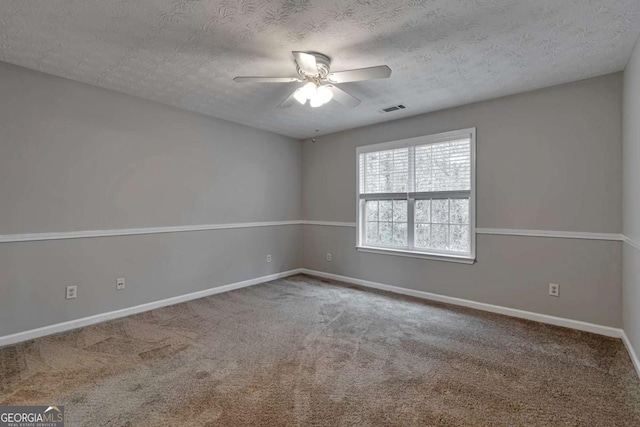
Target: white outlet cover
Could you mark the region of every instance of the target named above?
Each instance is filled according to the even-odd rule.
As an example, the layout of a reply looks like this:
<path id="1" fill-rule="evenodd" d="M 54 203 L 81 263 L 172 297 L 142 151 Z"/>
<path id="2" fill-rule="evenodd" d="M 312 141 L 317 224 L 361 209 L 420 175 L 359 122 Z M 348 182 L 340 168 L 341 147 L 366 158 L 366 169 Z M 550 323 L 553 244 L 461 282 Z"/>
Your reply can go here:
<path id="1" fill-rule="evenodd" d="M 272 259 L 270 254 L 268 255 L 267 256 L 267 263 L 270 263 Z"/>
<path id="2" fill-rule="evenodd" d="M 551 283 L 549 285 L 549 295 L 552 296 L 558 297 L 559 295 L 559 291 L 560 285 Z"/>
<path id="3" fill-rule="evenodd" d="M 327 261 L 331 261 L 332 260 L 332 256 L 331 253 L 327 253 L 327 258 L 326 256 Z"/>
<path id="4" fill-rule="evenodd" d="M 121 290 L 126 288 L 126 285 L 125 278 L 118 278 L 116 281 L 116 286 L 117 290 Z"/>
<path id="5" fill-rule="evenodd" d="M 77 285 L 73 285 L 71 286 L 67 286 L 66 289 L 66 299 L 73 299 L 77 298 Z"/>

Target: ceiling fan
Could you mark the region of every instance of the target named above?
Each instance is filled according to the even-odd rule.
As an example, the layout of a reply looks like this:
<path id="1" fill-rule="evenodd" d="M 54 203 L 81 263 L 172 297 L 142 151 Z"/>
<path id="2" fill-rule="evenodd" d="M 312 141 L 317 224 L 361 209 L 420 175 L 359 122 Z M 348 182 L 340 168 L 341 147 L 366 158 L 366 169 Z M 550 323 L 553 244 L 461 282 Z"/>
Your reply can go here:
<path id="1" fill-rule="evenodd" d="M 283 108 L 289 107 L 296 101 L 304 105 L 309 101 L 309 105 L 314 108 L 322 106 L 332 99 L 347 107 L 354 107 L 360 104 L 360 100 L 337 86 L 336 84 L 376 79 L 388 78 L 391 74 L 391 69 L 386 65 L 335 72 L 330 72 L 330 58 L 320 53 L 293 51 L 293 55 L 297 66 L 298 77 L 235 77 L 234 81 L 240 83 L 250 82 L 259 83 L 307 83 L 298 88 L 285 99 L 278 107 Z"/>

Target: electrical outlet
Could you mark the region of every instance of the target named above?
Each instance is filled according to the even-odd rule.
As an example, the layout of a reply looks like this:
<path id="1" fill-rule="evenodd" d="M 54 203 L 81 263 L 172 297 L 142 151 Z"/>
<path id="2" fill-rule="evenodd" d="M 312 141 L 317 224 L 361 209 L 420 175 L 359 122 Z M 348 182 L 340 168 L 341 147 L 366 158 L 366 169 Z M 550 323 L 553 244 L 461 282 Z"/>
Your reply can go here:
<path id="1" fill-rule="evenodd" d="M 332 261 L 332 257 L 331 253 L 327 253 L 326 258 L 327 261 L 330 262 Z"/>
<path id="2" fill-rule="evenodd" d="M 268 254 L 266 258 L 266 262 L 269 263 L 271 263 L 272 259 L 270 254 Z"/>
<path id="3" fill-rule="evenodd" d="M 116 289 L 118 290 L 122 290 L 126 288 L 125 278 L 117 278 L 116 281 Z"/>
<path id="4" fill-rule="evenodd" d="M 560 285 L 551 283 L 549 285 L 549 294 L 550 296 L 559 297 L 559 289 Z"/>
<path id="5" fill-rule="evenodd" d="M 66 289 L 66 299 L 73 299 L 77 298 L 77 285 L 73 285 L 71 286 L 67 286 Z"/>

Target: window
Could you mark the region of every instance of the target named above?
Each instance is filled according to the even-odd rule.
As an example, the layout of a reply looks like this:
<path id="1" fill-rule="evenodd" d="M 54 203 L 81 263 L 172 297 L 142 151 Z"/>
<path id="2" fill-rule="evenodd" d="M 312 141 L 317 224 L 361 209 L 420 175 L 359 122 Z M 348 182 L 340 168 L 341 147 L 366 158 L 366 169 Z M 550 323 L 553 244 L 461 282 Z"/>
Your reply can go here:
<path id="1" fill-rule="evenodd" d="M 368 146 L 358 147 L 358 239 L 357 246 L 359 250 L 388 253 L 418 257 L 473 262 L 475 255 L 475 129 L 457 131 Z"/>

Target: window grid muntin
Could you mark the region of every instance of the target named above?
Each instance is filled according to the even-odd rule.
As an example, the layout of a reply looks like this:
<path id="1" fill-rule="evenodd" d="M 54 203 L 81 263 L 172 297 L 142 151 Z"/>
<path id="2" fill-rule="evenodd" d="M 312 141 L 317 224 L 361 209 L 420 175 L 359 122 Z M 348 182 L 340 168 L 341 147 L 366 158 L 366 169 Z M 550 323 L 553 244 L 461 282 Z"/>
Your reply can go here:
<path id="1" fill-rule="evenodd" d="M 408 232 L 409 228 L 408 213 L 409 208 L 407 199 L 388 199 L 372 198 L 363 200 L 364 210 L 364 229 L 363 233 L 364 237 L 364 241 L 367 245 L 379 247 L 387 247 L 399 249 L 408 249 Z M 371 228 L 376 228 L 377 234 L 380 237 L 381 224 L 387 226 L 391 226 L 391 242 L 385 242 L 378 238 L 377 241 L 369 241 L 369 232 Z M 389 219 L 382 219 L 380 213 L 381 211 L 380 204 L 390 202 L 391 208 L 391 213 Z M 407 244 L 396 244 L 396 235 L 395 230 L 403 228 L 404 225 L 404 239 Z M 396 206 L 400 207 L 403 201 L 406 204 L 404 218 L 406 220 L 402 221 L 402 216 L 396 214 Z M 370 211 L 368 205 L 373 206 L 373 203 L 376 203 L 376 212 L 375 219 L 371 219 Z M 374 223 L 376 227 L 371 227 Z"/>
<path id="2" fill-rule="evenodd" d="M 413 246 L 416 251 L 442 251 L 448 253 L 467 254 L 471 254 L 471 203 L 470 194 L 467 196 L 447 197 L 449 198 L 423 196 L 414 200 L 416 205 L 424 201 L 429 201 L 429 220 L 426 221 L 421 218 L 414 218 L 413 225 L 415 235 L 419 235 L 418 230 L 428 225 L 429 235 L 428 241 L 432 246 L 422 246 L 414 239 Z M 467 201 L 467 222 L 457 222 L 452 219 L 452 201 Z M 460 229 L 466 229 L 467 238 L 466 239 L 466 251 L 456 250 L 452 248 L 452 236 L 454 227 L 460 227 Z M 447 221 L 443 222 L 434 217 L 433 208 L 433 201 L 446 201 L 447 207 Z M 433 245 L 434 239 L 434 230 L 440 227 L 446 227 L 446 239 L 445 248 L 437 247 Z M 417 207 L 413 209 L 415 214 Z"/>
<path id="3" fill-rule="evenodd" d="M 362 235 L 362 241 L 366 247 L 397 249 L 403 249 L 417 253 L 451 255 L 468 255 L 472 252 L 471 229 L 471 203 L 470 192 L 465 196 L 462 195 L 463 192 L 456 192 L 456 198 L 439 195 L 430 196 L 422 192 L 419 197 L 409 197 L 401 199 L 396 198 L 392 199 L 382 199 L 373 195 L 361 197 L 361 210 L 364 221 L 361 222 L 364 226 L 361 231 Z M 400 222 L 407 225 L 407 245 L 401 246 L 390 244 L 368 242 L 367 236 L 368 224 L 375 222 L 393 223 L 396 221 L 380 221 L 378 216 L 378 221 L 372 221 L 367 218 L 366 202 L 377 201 L 387 201 L 391 200 L 407 200 L 407 222 Z M 415 219 L 415 203 L 421 201 L 446 200 L 449 205 L 447 218 L 447 223 L 433 222 L 432 216 L 429 223 L 421 221 Z M 447 240 L 446 249 L 440 248 L 417 246 L 415 240 L 415 232 L 418 225 L 430 225 L 430 241 L 433 241 L 433 225 L 442 226 L 447 226 Z M 469 200 L 469 219 L 468 223 L 463 223 L 451 222 L 451 213 L 450 204 L 452 200 Z M 467 251 L 450 250 L 451 232 L 451 226 L 462 226 L 467 228 Z"/>

